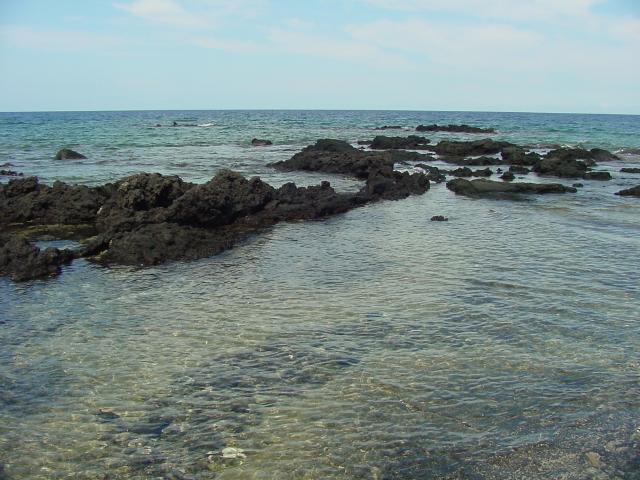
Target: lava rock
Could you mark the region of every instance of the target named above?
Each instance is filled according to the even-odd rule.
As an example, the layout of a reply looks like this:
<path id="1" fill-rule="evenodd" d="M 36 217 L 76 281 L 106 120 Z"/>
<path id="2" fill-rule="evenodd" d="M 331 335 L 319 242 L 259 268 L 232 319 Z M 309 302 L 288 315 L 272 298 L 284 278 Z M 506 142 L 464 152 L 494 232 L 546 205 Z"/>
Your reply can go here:
<path id="1" fill-rule="evenodd" d="M 448 221 L 448 218 L 441 215 L 435 215 L 437 216 L 432 216 L 430 220 L 433 221 L 445 222 Z"/>
<path id="2" fill-rule="evenodd" d="M 441 183 L 446 180 L 445 174 L 437 167 L 432 166 L 424 164 L 417 164 L 414 166 L 421 168 L 427 172 L 426 177 L 430 182 Z"/>
<path id="3" fill-rule="evenodd" d="M 4 170 L 0 170 L 0 176 L 23 176 L 23 173 L 18 172 L 10 170 L 6 170 L 2 169 Z"/>
<path id="4" fill-rule="evenodd" d="M 430 141 L 424 137 L 413 135 L 406 137 L 389 137 L 380 135 L 374 138 L 370 146 L 371 149 L 422 149 L 426 148 Z"/>
<path id="5" fill-rule="evenodd" d="M 25 177 L 11 180 L 8 184 L 0 185 L 0 224 L 31 222 L 38 224 L 60 224 L 73 225 L 94 223 L 99 209 L 112 192 L 112 186 L 108 185 L 94 188 L 78 185 L 70 185 L 60 182 L 56 182 L 51 186 L 41 185 L 36 177 Z"/>
<path id="6" fill-rule="evenodd" d="M 522 147 L 511 145 L 502 149 L 501 154 L 503 162 L 507 164 L 519 166 L 533 166 L 541 159 L 540 155 L 534 152 L 528 152 Z"/>
<path id="7" fill-rule="evenodd" d="M 61 265 L 70 263 L 74 257 L 73 252 L 65 249 L 49 248 L 42 250 L 28 242 L 25 238 L 18 236 L 0 235 L 0 276 L 8 276 L 14 281 L 23 281 L 54 276 L 60 273 Z"/>
<path id="8" fill-rule="evenodd" d="M 499 177 L 504 181 L 509 182 L 514 180 L 515 178 L 514 172 L 508 171 L 504 173 Z"/>
<path id="9" fill-rule="evenodd" d="M 539 194 L 575 192 L 578 190 L 571 187 L 566 187 L 560 184 L 511 183 L 499 182 L 483 179 L 469 181 L 461 178 L 448 181 L 446 187 L 457 194 L 469 196 L 474 196 L 510 194 Z"/>
<path id="10" fill-rule="evenodd" d="M 588 169 L 587 164 L 581 160 L 577 160 L 567 155 L 557 157 L 551 156 L 551 152 L 547 157 L 541 160 L 533 166 L 533 171 L 541 175 L 546 175 L 569 178 L 583 178 Z"/>
<path id="11" fill-rule="evenodd" d="M 274 143 L 270 140 L 266 139 L 261 139 L 253 138 L 251 141 L 251 145 L 254 146 L 269 146 L 273 144 Z"/>
<path id="12" fill-rule="evenodd" d="M 515 175 L 524 175 L 529 174 L 531 170 L 526 167 L 518 165 L 511 165 L 509 169 L 509 172 Z"/>
<path id="13" fill-rule="evenodd" d="M 503 149 L 514 145 L 508 142 L 500 141 L 496 141 L 489 139 L 485 139 L 468 142 L 462 141 L 441 141 L 434 147 L 434 151 L 439 155 L 446 157 L 462 157 L 492 155 L 502 152 Z"/>
<path id="14" fill-rule="evenodd" d="M 334 173 L 351 175 L 364 180 L 369 177 L 370 172 L 384 170 L 389 176 L 393 169 L 395 153 L 383 152 L 366 152 L 356 149 L 346 142 L 338 140 L 323 139 L 317 141 L 315 145 L 308 146 L 288 160 L 277 162 L 269 165 L 279 170 L 288 171 L 300 170 L 305 171 L 319 171 L 327 173 Z"/>
<path id="15" fill-rule="evenodd" d="M 608 172 L 600 171 L 591 171 L 593 172 L 588 172 L 584 174 L 583 178 L 586 180 L 590 180 L 607 181 L 612 179 L 612 175 Z"/>
<path id="16" fill-rule="evenodd" d="M 56 155 L 55 158 L 56 160 L 77 159 L 86 159 L 87 157 L 73 150 L 65 148 L 59 150 Z"/>
<path id="17" fill-rule="evenodd" d="M 614 194 L 621 196 L 631 196 L 640 197 L 640 185 L 634 187 L 617 192 Z"/>
<path id="18" fill-rule="evenodd" d="M 483 128 L 471 126 L 465 124 L 457 125 L 452 124 L 444 126 L 442 125 L 433 124 L 431 125 L 420 125 L 416 127 L 416 130 L 422 132 L 440 132 L 463 133 L 496 133 L 496 130 L 493 128 Z"/>
<path id="19" fill-rule="evenodd" d="M 388 126 L 390 125 L 386 125 L 381 127 L 376 127 L 375 130 L 395 130 L 402 129 L 403 127 L 398 125 Z"/>
<path id="20" fill-rule="evenodd" d="M 639 174 L 640 172 L 640 168 L 636 168 L 626 167 L 627 168 L 622 168 L 621 167 L 620 172 L 625 173 Z"/>

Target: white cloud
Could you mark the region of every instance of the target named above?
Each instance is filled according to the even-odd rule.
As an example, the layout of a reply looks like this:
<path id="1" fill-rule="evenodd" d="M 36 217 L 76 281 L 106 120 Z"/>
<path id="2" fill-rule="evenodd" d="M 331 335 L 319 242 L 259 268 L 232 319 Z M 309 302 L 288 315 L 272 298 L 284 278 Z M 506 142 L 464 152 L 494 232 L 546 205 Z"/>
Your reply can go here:
<path id="1" fill-rule="evenodd" d="M 114 47 L 120 46 L 125 43 L 123 38 L 113 35 L 100 34 L 78 31 L 50 30 L 39 30 L 23 26 L 8 26 L 0 28 L 0 35 L 1 43 L 7 46 L 17 48 L 26 48 L 51 51 L 76 51 L 91 50 L 99 48 Z"/>
<path id="2" fill-rule="evenodd" d="M 483 18 L 528 20 L 535 19 L 550 19 L 562 16 L 576 16 L 588 14 L 591 8 L 604 0 L 361 0 L 368 4 L 392 10 L 417 11 L 435 11 L 456 13 Z"/>
<path id="3" fill-rule="evenodd" d="M 179 27 L 206 27 L 207 23 L 204 18 L 188 11 L 180 4 L 173 0 L 135 0 L 129 4 L 114 4 L 115 7 L 128 12 L 140 18 L 151 22 L 156 23 Z"/>

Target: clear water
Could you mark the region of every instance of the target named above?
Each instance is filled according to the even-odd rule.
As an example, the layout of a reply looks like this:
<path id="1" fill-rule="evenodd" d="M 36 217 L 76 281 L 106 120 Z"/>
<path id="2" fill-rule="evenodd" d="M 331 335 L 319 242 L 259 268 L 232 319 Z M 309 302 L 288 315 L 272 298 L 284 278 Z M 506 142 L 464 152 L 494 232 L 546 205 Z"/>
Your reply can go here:
<path id="1" fill-rule="evenodd" d="M 0 459 L 8 479 L 285 478 L 638 478 L 638 453 L 627 448 L 640 436 L 640 269 L 640 202 L 612 194 L 640 182 L 640 176 L 618 173 L 621 166 L 640 166 L 640 157 L 626 154 L 622 161 L 600 166 L 614 175 L 612 182 L 589 182 L 575 195 L 534 197 L 519 201 L 458 198 L 439 184 L 423 196 L 370 205 L 327 220 L 277 225 L 230 251 L 212 258 L 141 269 L 105 268 L 77 260 L 56 279 L 15 284 L 0 278 Z M 136 171 L 160 171 L 202 182 L 226 166 L 274 182 L 314 183 L 328 176 L 273 172 L 265 164 L 288 157 L 317 138 L 368 139 L 376 133 L 371 128 L 385 124 L 460 123 L 498 127 L 497 137 L 532 145 L 557 143 L 618 149 L 640 146 L 640 117 L 612 116 L 412 112 L 106 112 L 80 113 L 0 114 L 0 162 L 47 181 L 60 180 L 91 184 L 102 183 Z M 54 153 L 67 145 L 90 157 L 81 161 L 54 161 Z M 213 127 L 152 127 L 174 121 L 197 124 L 214 123 Z M 249 148 L 252 137 L 273 139 L 275 147 Z M 600 454 L 604 467 L 593 468 L 584 455 L 591 450 Z M 357 188 L 358 182 L 335 176 L 330 180 L 341 188 Z M 246 457 L 222 458 L 225 447 L 241 449 Z M 428 221 L 436 213 L 450 217 L 446 223 Z M 463 135 L 440 134 L 429 138 L 470 138 Z"/>

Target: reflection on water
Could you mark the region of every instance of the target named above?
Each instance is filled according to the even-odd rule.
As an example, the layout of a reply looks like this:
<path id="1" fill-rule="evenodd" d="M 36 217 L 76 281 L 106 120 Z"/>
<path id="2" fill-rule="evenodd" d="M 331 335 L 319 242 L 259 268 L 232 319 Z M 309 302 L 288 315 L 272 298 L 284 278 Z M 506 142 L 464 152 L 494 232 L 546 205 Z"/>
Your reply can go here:
<path id="1" fill-rule="evenodd" d="M 630 201 L 599 193 L 596 206 L 579 196 L 548 196 L 524 202 L 464 199 L 436 184 L 425 196 L 367 206 L 327 220 L 280 225 L 215 258 L 143 269 L 105 268 L 77 261 L 57 279 L 16 285 L 0 279 L 2 302 L 0 339 L 0 458 L 10 479 L 97 478 L 237 479 L 328 478 L 584 478 L 633 477 L 638 460 L 639 361 L 640 276 L 637 260 L 640 244 L 638 208 L 626 208 Z M 584 455 L 596 451 L 602 464 L 596 469 Z M 447 223 L 428 221 L 436 213 L 450 217 Z"/>

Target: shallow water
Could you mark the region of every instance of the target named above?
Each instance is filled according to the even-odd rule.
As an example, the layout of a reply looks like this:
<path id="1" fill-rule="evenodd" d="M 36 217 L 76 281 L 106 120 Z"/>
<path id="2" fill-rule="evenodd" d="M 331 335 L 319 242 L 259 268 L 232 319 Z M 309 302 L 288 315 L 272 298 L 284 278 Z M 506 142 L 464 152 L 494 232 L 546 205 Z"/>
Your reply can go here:
<path id="1" fill-rule="evenodd" d="M 600 167 L 613 173 L 612 182 L 587 182 L 578 193 L 511 200 L 482 200 L 457 197 L 440 184 L 421 197 L 369 205 L 323 221 L 280 224 L 213 258 L 148 268 L 105 268 L 77 260 L 56 279 L 16 284 L 0 278 L 0 460 L 9 479 L 187 478 L 256 479 L 309 478 L 638 478 L 640 383 L 640 271 L 640 202 L 612 195 L 616 190 L 639 183 L 640 176 L 618 174 L 621 165 L 640 165 L 639 158 L 631 156 Z M 371 138 L 373 126 L 398 123 L 468 123 L 499 127 L 501 137 L 533 142 L 588 143 L 592 132 L 603 131 L 592 144 L 613 149 L 638 146 L 638 117 L 587 118 L 564 122 L 562 116 L 526 117 L 529 128 L 517 127 L 519 114 L 453 114 L 386 112 L 338 114 L 329 112 L 224 112 L 146 113 L 24 114 L 26 124 L 3 124 L 2 158 L 26 173 L 46 172 L 42 177 L 96 183 L 138 170 L 170 172 L 171 162 L 186 162 L 184 177 L 199 182 L 234 161 L 245 174 L 258 174 L 270 182 L 315 183 L 326 176 L 275 173 L 266 166 L 320 137 Z M 139 125 L 183 121 L 218 124 L 231 117 L 226 143 L 176 147 L 155 144 Z M 74 136 L 89 160 L 62 164 L 49 159 L 49 154 L 65 144 L 59 129 L 35 124 L 40 116 L 54 115 Z M 162 127 L 160 135 L 207 135 L 217 127 Z M 277 146 L 260 150 L 243 145 L 254 136 L 272 138 Z M 240 448 L 246 457 L 222 458 L 224 447 Z M 584 455 L 592 451 L 601 455 L 602 465 L 595 469 Z M 356 188 L 355 180 L 330 177 L 341 188 Z M 31 149 L 16 147 L 28 134 L 36 140 Z M 448 215 L 449 222 L 429 222 L 431 215 Z M 110 145 L 121 135 L 121 146 Z"/>

